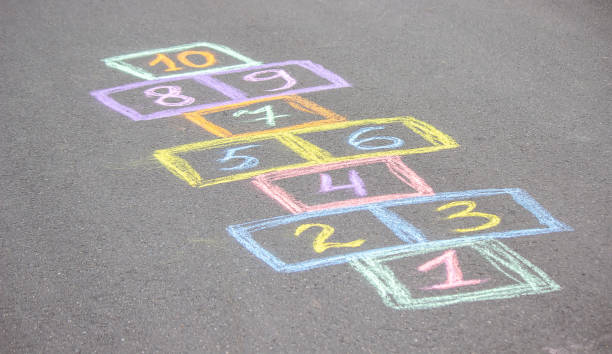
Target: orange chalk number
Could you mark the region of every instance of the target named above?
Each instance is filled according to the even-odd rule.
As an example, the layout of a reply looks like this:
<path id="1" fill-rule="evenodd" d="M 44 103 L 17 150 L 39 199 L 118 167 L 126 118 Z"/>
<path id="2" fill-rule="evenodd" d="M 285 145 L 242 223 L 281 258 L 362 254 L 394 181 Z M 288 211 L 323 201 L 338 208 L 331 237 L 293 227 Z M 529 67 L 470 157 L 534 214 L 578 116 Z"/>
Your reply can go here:
<path id="1" fill-rule="evenodd" d="M 186 66 L 194 68 L 205 68 L 214 65 L 216 62 L 216 58 L 212 53 L 204 51 L 197 51 L 189 50 L 178 53 L 176 57 L 179 62 Z M 169 72 L 182 70 L 184 67 L 178 67 L 172 59 L 165 54 L 159 52 L 155 58 L 147 64 L 152 67 L 160 63 L 166 66 L 165 72 Z M 189 58 L 189 56 L 198 55 L 203 57 L 206 61 L 201 64 L 193 63 Z"/>

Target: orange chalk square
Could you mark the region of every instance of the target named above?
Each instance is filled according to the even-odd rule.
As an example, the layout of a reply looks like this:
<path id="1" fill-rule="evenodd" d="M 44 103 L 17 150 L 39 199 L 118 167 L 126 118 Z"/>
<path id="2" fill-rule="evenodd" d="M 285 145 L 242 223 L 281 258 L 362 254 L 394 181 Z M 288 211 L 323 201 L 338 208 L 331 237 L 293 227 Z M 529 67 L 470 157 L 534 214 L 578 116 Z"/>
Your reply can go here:
<path id="1" fill-rule="evenodd" d="M 237 137 L 252 136 L 265 133 L 285 132 L 293 129 L 320 126 L 331 123 L 346 121 L 346 118 L 313 102 L 296 95 L 291 95 L 265 98 L 191 112 L 184 113 L 183 117 L 218 137 Z"/>

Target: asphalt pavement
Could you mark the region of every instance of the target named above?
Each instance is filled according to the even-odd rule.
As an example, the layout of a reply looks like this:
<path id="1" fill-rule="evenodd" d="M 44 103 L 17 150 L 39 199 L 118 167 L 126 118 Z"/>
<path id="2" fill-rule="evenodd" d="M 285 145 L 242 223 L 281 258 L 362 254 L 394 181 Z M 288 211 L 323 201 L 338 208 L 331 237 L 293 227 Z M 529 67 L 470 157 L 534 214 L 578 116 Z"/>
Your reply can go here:
<path id="1" fill-rule="evenodd" d="M 0 353 L 302 352 L 398 353 L 612 353 L 612 248 L 610 162 L 612 158 L 612 3 L 604 0 L 327 1 L 23 1 L 3 0 L 0 5 L 0 147 L 0 313 Z"/>

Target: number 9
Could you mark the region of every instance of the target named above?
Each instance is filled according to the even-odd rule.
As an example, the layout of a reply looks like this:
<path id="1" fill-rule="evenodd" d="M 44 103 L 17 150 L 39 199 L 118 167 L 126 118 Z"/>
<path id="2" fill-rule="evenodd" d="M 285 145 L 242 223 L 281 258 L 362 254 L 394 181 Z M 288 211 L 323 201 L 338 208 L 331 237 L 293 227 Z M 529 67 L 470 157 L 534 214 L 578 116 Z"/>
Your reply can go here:
<path id="1" fill-rule="evenodd" d="M 273 89 L 265 90 L 270 92 L 275 91 L 285 90 L 291 88 L 296 84 L 296 80 L 290 76 L 287 72 L 281 69 L 269 69 L 271 70 L 266 70 L 254 72 L 244 76 L 243 79 L 247 81 L 255 82 L 272 80 L 277 78 L 281 78 L 285 81 L 285 85 L 281 87 Z M 272 73 L 272 75 L 260 77 L 261 74 L 266 74 L 268 73 Z"/>

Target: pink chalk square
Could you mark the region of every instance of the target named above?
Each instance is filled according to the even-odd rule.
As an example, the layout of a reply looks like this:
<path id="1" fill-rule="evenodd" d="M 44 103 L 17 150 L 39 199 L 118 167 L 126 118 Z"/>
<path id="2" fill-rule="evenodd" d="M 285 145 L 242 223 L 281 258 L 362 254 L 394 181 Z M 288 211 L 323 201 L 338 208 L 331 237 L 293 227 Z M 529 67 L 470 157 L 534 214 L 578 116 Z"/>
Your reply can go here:
<path id="1" fill-rule="evenodd" d="M 328 163 L 282 171 L 276 171 L 260 175 L 252 179 L 252 183 L 267 195 L 293 214 L 329 209 L 354 206 L 397 199 L 434 195 L 433 189 L 420 177 L 403 163 L 399 156 L 385 156 L 383 157 L 366 158 L 347 161 Z M 347 194 L 342 194 L 343 199 L 319 204 L 311 205 L 299 200 L 292 194 L 275 182 L 315 174 L 320 174 L 320 188 L 319 193 L 327 193 L 342 189 L 348 189 L 353 190 L 354 197 L 346 199 Z M 352 168 L 369 165 L 382 164 L 391 175 L 400 181 L 402 185 L 407 185 L 411 191 L 404 192 L 369 195 L 365 185 L 357 172 Z M 348 174 L 351 185 L 333 186 L 328 172 L 349 168 Z M 334 194 L 335 198 L 340 194 Z"/>

